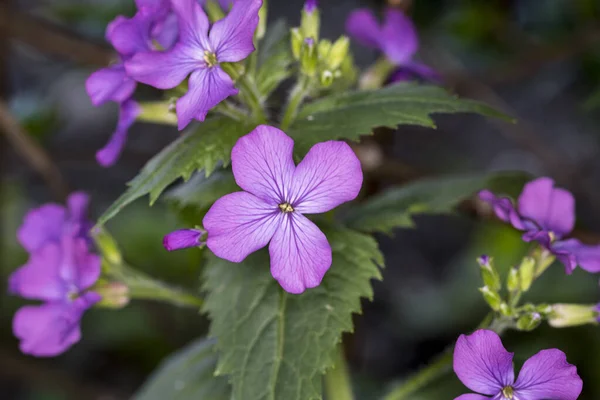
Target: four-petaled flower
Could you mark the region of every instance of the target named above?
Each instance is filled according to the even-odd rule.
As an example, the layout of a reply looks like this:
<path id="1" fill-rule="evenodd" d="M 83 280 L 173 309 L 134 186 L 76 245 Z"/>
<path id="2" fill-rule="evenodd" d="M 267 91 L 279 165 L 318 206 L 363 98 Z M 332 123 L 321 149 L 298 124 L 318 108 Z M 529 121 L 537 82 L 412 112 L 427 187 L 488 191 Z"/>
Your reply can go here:
<path id="1" fill-rule="evenodd" d="M 409 80 L 416 77 L 431 80 L 439 80 L 439 75 L 428 66 L 413 59 L 419 47 L 417 32 L 411 20 L 400 10 L 393 8 L 387 8 L 385 12 L 385 18 L 381 27 L 372 11 L 368 9 L 358 9 L 352 12 L 346 22 L 346 30 L 349 35 L 363 45 L 369 47 L 378 49 L 383 52 L 387 59 L 397 67 L 388 80 L 392 82 Z"/>
<path id="2" fill-rule="evenodd" d="M 533 240 L 538 242 L 565 265 L 566 272 L 570 274 L 578 266 L 589 272 L 600 272 L 600 246 L 585 245 L 576 239 L 562 239 L 573 230 L 575 219 L 575 202 L 571 193 L 566 190 L 554 188 L 554 183 L 552 179 L 544 177 L 527 183 L 518 199 L 516 209 L 511 199 L 504 197 L 498 197 L 488 190 L 480 191 L 479 196 L 482 200 L 491 204 L 497 217 L 503 221 L 512 224 L 516 229 L 524 231 L 523 240 L 528 242 Z"/>
<path id="3" fill-rule="evenodd" d="M 237 0 L 226 17 L 218 21 L 211 27 L 208 18 L 197 0 L 172 0 L 172 6 L 178 18 L 179 28 L 179 40 L 172 49 L 166 52 L 149 52 L 137 54 L 125 64 L 128 74 L 136 80 L 161 89 L 170 89 L 176 87 L 189 75 L 189 91 L 177 101 L 176 109 L 178 118 L 178 126 L 180 130 L 184 128 L 194 119 L 203 121 L 210 109 L 228 97 L 238 93 L 230 76 L 221 69 L 220 63 L 241 61 L 254 51 L 253 36 L 259 21 L 258 12 L 262 4 L 262 0 Z"/>
<path id="4" fill-rule="evenodd" d="M 241 262 L 250 254 L 269 244 L 272 276 L 290 293 L 302 293 L 305 289 L 318 286 L 332 263 L 332 250 L 325 236 L 316 225 L 303 215 L 326 212 L 345 202 L 352 200 L 358 195 L 362 184 L 362 172 L 360 162 L 348 144 L 338 141 L 331 141 L 319 143 L 312 147 L 302 162 L 295 166 L 293 159 L 293 140 L 279 129 L 263 125 L 238 140 L 232 151 L 232 168 L 236 182 L 244 191 L 229 194 L 216 201 L 204 218 L 203 225 L 208 234 L 207 245 L 216 255 L 232 262 Z"/>
<path id="5" fill-rule="evenodd" d="M 471 390 L 480 394 L 466 394 L 458 397 L 454 400 L 572 400 L 576 400 L 581 393 L 583 384 L 577 373 L 576 367 L 568 363 L 565 354 L 557 349 L 543 350 L 530 358 L 525 362 L 516 381 L 513 364 L 513 353 L 508 353 L 503 346 L 500 338 L 495 332 L 487 330 L 479 330 L 469 336 L 461 335 L 456 344 L 454 352 L 454 370 L 461 382 Z"/>
<path id="6" fill-rule="evenodd" d="M 101 268 L 101 258 L 90 252 L 87 230 L 91 224 L 84 218 L 88 199 L 83 193 L 75 193 L 69 197 L 69 210 L 53 204 L 43 206 L 29 213 L 18 233 L 19 240 L 31 254 L 27 263 L 15 271 L 9 278 L 9 292 L 28 299 L 44 301 L 41 305 L 24 306 L 18 310 L 13 319 L 13 331 L 16 337 L 20 339 L 20 348 L 25 353 L 37 356 L 54 356 L 63 352 L 80 340 L 81 335 L 79 322 L 84 312 L 100 300 L 100 295 L 88 290 L 99 279 Z"/>

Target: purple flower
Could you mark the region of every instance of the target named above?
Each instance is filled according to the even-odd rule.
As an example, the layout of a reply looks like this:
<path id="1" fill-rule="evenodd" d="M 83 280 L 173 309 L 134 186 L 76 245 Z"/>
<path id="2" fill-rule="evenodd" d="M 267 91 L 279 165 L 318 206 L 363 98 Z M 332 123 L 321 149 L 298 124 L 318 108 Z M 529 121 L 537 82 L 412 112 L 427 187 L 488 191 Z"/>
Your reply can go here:
<path id="1" fill-rule="evenodd" d="M 317 287 L 332 263 L 332 251 L 326 237 L 315 224 L 303 215 L 326 212 L 345 202 L 352 200 L 358 195 L 362 184 L 362 173 L 359 160 L 345 142 L 330 141 L 314 145 L 302 162 L 295 166 L 293 159 L 293 140 L 277 128 L 261 125 L 247 135 L 239 139 L 232 151 L 232 168 L 236 182 L 244 191 L 228 194 L 215 202 L 204 218 L 203 224 L 208 234 L 207 245 L 217 256 L 232 262 L 241 262 L 250 254 L 268 245 L 271 258 L 271 273 L 286 291 L 297 294 L 308 288 Z"/>
<path id="2" fill-rule="evenodd" d="M 68 207 L 66 208 L 58 204 L 46 204 L 36 209 L 29 211 L 25 217 L 23 223 L 17 232 L 17 237 L 20 243 L 28 252 L 33 253 L 37 251 L 49 243 L 59 243 L 63 235 L 67 234 L 82 238 L 89 242 L 88 232 L 91 227 L 91 223 L 86 217 L 89 198 L 84 192 L 75 192 L 68 197 L 67 203 Z"/>
<path id="3" fill-rule="evenodd" d="M 311 13 L 318 7 L 318 3 L 317 0 L 306 0 L 304 5 L 304 9 L 306 11 L 304 12 Z"/>
<path id="4" fill-rule="evenodd" d="M 165 236 L 163 240 L 163 246 L 169 251 L 177 250 L 186 248 L 199 246 L 202 245 L 201 238 L 205 233 L 204 231 L 196 229 L 181 229 L 173 232 Z"/>
<path id="5" fill-rule="evenodd" d="M 346 32 L 364 46 L 378 49 L 383 52 L 389 61 L 398 67 L 390 78 L 391 81 L 406 80 L 418 77 L 429 80 L 439 80 L 438 74 L 428 66 L 414 60 L 413 58 L 419 47 L 417 32 L 411 20 L 400 10 L 393 8 L 386 8 L 384 23 L 381 26 L 370 9 L 359 9 L 352 12 L 346 22 Z"/>
<path id="6" fill-rule="evenodd" d="M 506 197 L 498 197 L 488 190 L 481 191 L 478 197 L 492 206 L 497 217 L 503 221 L 512 224 L 516 229 L 524 231 L 523 240 L 528 241 L 536 241 L 553 254 L 565 265 L 566 272 L 570 274 L 578 266 L 589 272 L 600 272 L 600 246 L 585 245 L 576 239 L 562 239 L 573 230 L 575 219 L 575 202 L 571 193 L 566 190 L 554 188 L 554 183 L 552 179 L 544 177 L 527 183 L 518 199 L 516 208 L 511 200 Z"/>
<path id="7" fill-rule="evenodd" d="M 235 62 L 243 60 L 254 50 L 253 36 L 259 20 L 258 13 L 263 0 L 239 0 L 235 2 L 229 14 L 223 19 L 218 21 L 210 28 L 207 16 L 196 0 L 172 0 L 172 6 L 178 18 L 179 26 L 179 41 L 171 50 L 163 53 L 154 52 L 137 53 L 132 59 L 126 62 L 126 69 L 129 75 L 138 81 L 163 89 L 170 89 L 176 87 L 189 75 L 189 92 L 179 99 L 176 106 L 179 130 L 184 129 L 194 118 L 202 122 L 211 108 L 226 98 L 238 93 L 231 78 L 220 67 L 220 62 Z"/>
<path id="8" fill-rule="evenodd" d="M 530 358 L 525 362 L 516 381 L 513 366 L 513 353 L 508 353 L 503 346 L 500 338 L 495 332 L 487 330 L 479 330 L 468 336 L 461 335 L 458 340 L 454 351 L 454 370 L 461 382 L 471 390 L 481 394 L 466 394 L 458 397 L 454 400 L 485 400 L 489 399 L 498 400 L 576 400 L 582 391 L 583 383 L 577 373 L 576 367 L 568 363 L 565 354 L 557 349 L 543 350 Z"/>
<path id="9" fill-rule="evenodd" d="M 101 261 L 100 257 L 89 252 L 87 240 L 67 234 L 61 237 L 59 242 L 49 241 L 32 254 L 28 262 L 13 273 L 9 279 L 9 289 L 11 293 L 29 299 L 45 301 L 43 305 L 25 306 L 18 310 L 13 319 L 13 331 L 16 337 L 20 339 L 21 352 L 41 357 L 58 355 L 80 340 L 81 335 L 79 322 L 84 312 L 102 298 L 97 293 L 86 291 L 99 279 Z"/>
<path id="10" fill-rule="evenodd" d="M 114 164 L 117 160 L 125 145 L 129 128 L 132 126 L 141 111 L 139 104 L 133 100 L 130 99 L 120 104 L 119 110 L 119 118 L 116 129 L 109 141 L 105 146 L 96 153 L 96 158 L 99 164 L 105 167 L 108 167 Z"/>

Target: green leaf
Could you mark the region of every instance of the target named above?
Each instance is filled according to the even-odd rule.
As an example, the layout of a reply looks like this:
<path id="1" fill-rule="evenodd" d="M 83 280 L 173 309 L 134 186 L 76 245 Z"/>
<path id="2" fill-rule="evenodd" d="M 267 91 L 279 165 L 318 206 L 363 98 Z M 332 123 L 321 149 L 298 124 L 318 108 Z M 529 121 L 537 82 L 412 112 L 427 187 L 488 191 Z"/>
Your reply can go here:
<path id="1" fill-rule="evenodd" d="M 225 195 L 240 190 L 233 177 L 231 171 L 225 170 L 216 171 L 208 177 L 202 174 L 196 174 L 188 181 L 180 184 L 165 194 L 163 198 L 168 202 L 176 207 L 191 219 L 195 221 L 201 221 L 204 215 L 216 200 Z"/>
<path id="2" fill-rule="evenodd" d="M 230 153 L 238 138 L 250 132 L 254 126 L 235 121 L 227 118 L 217 117 L 206 121 L 189 130 L 165 148 L 148 162 L 139 174 L 132 181 L 128 183 L 129 189 L 114 202 L 98 220 L 98 225 L 103 225 L 117 214 L 126 206 L 146 194 L 150 194 L 150 204 L 153 204 L 165 188 L 181 177 L 187 181 L 195 170 L 204 170 L 206 176 L 210 176 L 220 162 L 226 166 L 230 161 Z"/>
<path id="3" fill-rule="evenodd" d="M 257 83 L 260 93 L 267 97 L 277 88 L 280 83 L 291 75 L 290 67 L 294 60 L 291 52 L 289 28 L 284 20 L 279 20 L 271 26 L 270 26 L 265 37 L 259 46 L 258 55 L 258 66 Z"/>
<path id="4" fill-rule="evenodd" d="M 333 249 L 333 263 L 319 287 L 308 290 L 300 296 L 286 293 L 272 277 L 269 268 L 269 255 L 266 249 L 253 254 L 240 264 L 234 264 L 210 255 L 206 266 L 204 288 L 208 293 L 204 305 L 212 319 L 210 335 L 216 338 L 219 355 L 217 374 L 229 374 L 233 389 L 233 398 L 248 400 L 299 400 L 322 399 L 321 381 L 323 372 L 332 365 L 332 357 L 342 333 L 353 329 L 352 314 L 361 311 L 361 297 L 372 298 L 373 292 L 369 279 L 381 279 L 379 268 L 384 262 L 376 242 L 371 236 L 340 228 L 330 228 L 324 231 Z"/>
<path id="5" fill-rule="evenodd" d="M 440 87 L 410 83 L 402 83 L 376 90 L 356 91 L 330 96 L 306 105 L 302 110 L 288 132 L 296 141 L 296 151 L 305 152 L 313 145 L 319 142 L 335 139 L 342 139 L 358 140 L 361 135 L 371 134 L 374 127 L 384 126 L 393 128 L 402 124 L 417 125 L 435 128 L 435 124 L 429 115 L 436 113 L 472 112 L 487 116 L 510 120 L 510 118 L 486 105 L 472 100 L 462 99 L 450 94 Z"/>
<path id="6" fill-rule="evenodd" d="M 425 179 L 399 187 L 392 188 L 352 208 L 345 218 L 348 225 L 358 230 L 366 232 L 378 232 L 390 233 L 395 228 L 409 228 L 414 227 L 413 215 L 426 213 L 431 214 L 449 213 L 461 202 L 482 189 L 489 189 L 496 192 L 512 195 L 517 195 L 528 178 L 526 174 L 521 172 L 495 173 L 463 175 L 452 175 L 441 177 Z"/>
<path id="7" fill-rule="evenodd" d="M 217 362 L 217 358 L 214 352 L 214 340 L 198 339 L 169 357 L 159 367 L 148 379 L 134 396 L 132 400 L 198 400 L 202 399 L 219 400 L 229 400 L 231 396 L 231 387 L 227 382 L 227 378 L 214 376 L 214 372 Z"/>

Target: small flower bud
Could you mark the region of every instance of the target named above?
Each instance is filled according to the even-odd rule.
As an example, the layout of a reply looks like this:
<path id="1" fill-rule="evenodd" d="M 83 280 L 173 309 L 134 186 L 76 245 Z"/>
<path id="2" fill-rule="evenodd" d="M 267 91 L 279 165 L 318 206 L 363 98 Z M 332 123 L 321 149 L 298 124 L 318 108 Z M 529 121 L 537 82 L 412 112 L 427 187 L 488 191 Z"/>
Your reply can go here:
<path id="1" fill-rule="evenodd" d="M 318 56 L 316 48 L 314 38 L 309 37 L 304 40 L 302 47 L 300 59 L 302 72 L 308 76 L 314 76 L 316 72 L 318 61 Z"/>
<path id="2" fill-rule="evenodd" d="M 494 311 L 499 311 L 502 303 L 502 299 L 496 291 L 492 291 L 489 287 L 485 286 L 479 289 L 479 290 L 482 294 L 484 298 L 484 299 L 488 304 Z"/>
<path id="3" fill-rule="evenodd" d="M 348 54 L 349 50 L 350 42 L 347 36 L 342 36 L 334 42 L 328 55 L 326 62 L 330 69 L 334 70 L 338 69 Z"/>
<path id="4" fill-rule="evenodd" d="M 167 235 L 163 239 L 163 246 L 169 251 L 177 250 L 187 248 L 200 246 L 204 244 L 201 240 L 202 237 L 205 233 L 205 231 L 198 229 L 182 229 L 173 232 Z"/>
<path id="5" fill-rule="evenodd" d="M 515 268 L 511 268 L 508 274 L 507 281 L 506 285 L 508 290 L 511 292 L 515 291 L 520 288 L 519 275 L 519 271 Z"/>
<path id="6" fill-rule="evenodd" d="M 309 0 L 305 2 L 305 6 L 301 13 L 301 23 L 300 28 L 302 32 L 304 38 L 312 37 L 317 41 L 319 37 L 320 25 L 320 13 L 315 0 Z"/>
<path id="7" fill-rule="evenodd" d="M 479 263 L 484 284 L 494 291 L 497 291 L 501 289 L 501 282 L 500 277 L 494 266 L 492 258 L 486 255 L 482 255 L 477 261 Z"/>
<path id="8" fill-rule="evenodd" d="M 102 298 L 96 305 L 99 307 L 119 309 L 125 307 L 130 301 L 128 286 L 120 282 L 99 282 L 91 289 L 94 292 L 99 294 Z"/>
<path id="9" fill-rule="evenodd" d="M 531 331 L 538 327 L 542 323 L 542 319 L 541 315 L 537 312 L 532 312 L 524 315 L 519 318 L 517 322 L 517 329 L 524 331 Z"/>
<path id="10" fill-rule="evenodd" d="M 332 47 L 332 43 L 330 40 L 325 39 L 321 40 L 320 40 L 317 47 L 318 47 L 318 56 L 320 60 L 326 60 L 330 53 Z"/>
<path id="11" fill-rule="evenodd" d="M 524 293 L 530 288 L 535 276 L 535 272 L 536 262 L 534 258 L 530 257 L 525 257 L 522 261 L 519 267 L 519 272 L 520 288 Z"/>
<path id="12" fill-rule="evenodd" d="M 267 21 L 268 13 L 268 7 L 267 0 L 263 0 L 263 3 L 259 11 L 259 23 L 256 30 L 255 35 L 256 39 L 260 40 L 261 39 L 265 36 L 266 32 Z"/>
<path id="13" fill-rule="evenodd" d="M 299 28 L 292 28 L 290 32 L 291 34 L 291 46 L 293 55 L 296 60 L 299 60 L 304 39 L 304 38 Z"/>
<path id="14" fill-rule="evenodd" d="M 505 316 L 512 316 L 513 312 L 513 310 L 509 307 L 507 303 L 503 302 L 502 302 L 500 306 L 500 313 Z"/>
<path id="15" fill-rule="evenodd" d="M 332 72 L 328 70 L 326 70 L 321 73 L 320 80 L 320 82 L 323 87 L 327 87 L 331 85 L 332 84 L 334 80 L 334 76 Z"/>
<path id="16" fill-rule="evenodd" d="M 550 326 L 557 328 L 576 326 L 588 324 L 598 324 L 599 313 L 600 309 L 595 305 L 569 304 L 555 304 L 549 307 L 553 310 L 549 313 L 548 322 Z"/>

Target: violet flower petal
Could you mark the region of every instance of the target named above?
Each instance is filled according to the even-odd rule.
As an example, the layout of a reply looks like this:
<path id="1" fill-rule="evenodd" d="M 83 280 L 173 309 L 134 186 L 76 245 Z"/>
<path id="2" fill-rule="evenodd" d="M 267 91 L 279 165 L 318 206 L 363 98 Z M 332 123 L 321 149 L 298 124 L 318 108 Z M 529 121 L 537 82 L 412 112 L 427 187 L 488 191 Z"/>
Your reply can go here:
<path id="1" fill-rule="evenodd" d="M 375 48 L 380 48 L 381 28 L 379 27 L 379 23 L 377 19 L 370 9 L 359 9 L 352 12 L 346 21 L 345 28 L 348 35 L 364 46 Z"/>
<path id="2" fill-rule="evenodd" d="M 96 158 L 99 164 L 105 167 L 112 166 L 118 159 L 126 143 L 128 131 L 135 121 L 141 110 L 137 102 L 129 100 L 121 104 L 118 123 L 115 131 L 106 145 L 96 153 Z"/>
<path id="3" fill-rule="evenodd" d="M 233 173 L 237 184 L 244 190 L 253 194 L 270 204 L 278 205 L 289 200 L 289 188 L 295 168 L 292 155 L 294 143 L 292 139 L 279 129 L 264 124 L 256 127 L 253 131 L 239 139 L 233 148 L 231 157 Z"/>
<path id="4" fill-rule="evenodd" d="M 65 208 L 57 204 L 47 204 L 35 209 L 29 211 L 25 217 L 23 223 L 17 232 L 17 237 L 21 245 L 29 252 L 35 252 L 49 241 L 53 241 L 58 242 L 62 234 L 66 222 L 67 214 Z"/>
<path id="5" fill-rule="evenodd" d="M 211 48 L 217 56 L 218 62 L 236 62 L 244 59 L 255 50 L 253 43 L 253 37 L 259 21 L 258 11 L 262 5 L 262 0 L 239 0 L 234 3 L 230 12 L 222 19 L 214 23 L 210 31 L 209 39 Z"/>
<path id="6" fill-rule="evenodd" d="M 465 394 L 453 399 L 456 400 L 490 400 L 490 398 L 489 397 L 477 394 Z"/>
<path id="7" fill-rule="evenodd" d="M 482 190 L 479 194 L 479 198 L 491 205 L 497 217 L 504 222 L 509 222 L 515 229 L 522 230 L 526 229 L 526 225 L 519 215 L 510 199 L 498 197 L 488 190 Z"/>
<path id="8" fill-rule="evenodd" d="M 166 16 L 164 20 L 156 23 L 152 29 L 151 34 L 152 38 L 157 41 L 160 46 L 164 49 L 169 49 L 173 47 L 177 40 L 179 36 L 179 31 L 178 20 L 176 14 L 172 13 Z"/>
<path id="9" fill-rule="evenodd" d="M 512 361 L 513 353 L 508 353 L 502 344 L 500 337 L 495 332 L 487 330 L 479 330 L 468 336 L 461 335 L 456 344 L 453 364 L 455 373 L 464 385 L 475 392 L 487 395 L 497 395 L 504 387 L 512 385 L 514 381 L 514 373 Z"/>
<path id="10" fill-rule="evenodd" d="M 91 74 L 86 81 L 86 90 L 94 106 L 99 106 L 109 101 L 112 101 L 120 103 L 124 101 L 132 95 L 136 87 L 136 82 L 127 75 L 123 64 L 117 64 L 99 70 Z"/>
<path id="11" fill-rule="evenodd" d="M 545 230 L 551 231 L 560 237 L 572 231 L 575 220 L 575 209 L 574 198 L 568 190 L 554 188 L 554 183 L 552 179 L 543 177 L 530 182 L 525 185 L 521 194 L 518 200 L 518 209 L 520 214 L 524 217 L 535 221 L 539 226 Z"/>
<path id="12" fill-rule="evenodd" d="M 282 214 L 281 224 L 275 233 L 269 247 L 271 262 L 271 274 L 288 293 L 298 294 L 303 292 L 308 288 L 313 288 L 320 284 L 332 261 L 332 250 L 324 234 L 315 224 L 299 213 L 294 212 L 287 214 Z"/>
<path id="13" fill-rule="evenodd" d="M 589 245 L 581 243 L 578 239 L 568 239 L 554 242 L 548 246 L 550 251 L 564 264 L 567 270 L 567 273 L 571 273 L 576 267 L 578 265 L 583 269 L 594 274 L 600 272 L 600 245 Z"/>
<path id="14" fill-rule="evenodd" d="M 88 289 L 96 283 L 100 277 L 101 271 L 101 258 L 98 254 L 91 253 L 88 244 L 85 239 L 65 237 L 62 244 L 63 256 L 61 265 L 60 274 L 64 281 L 72 285 L 79 291 L 83 291 Z"/>
<path id="15" fill-rule="evenodd" d="M 178 18 L 179 28 L 179 40 L 181 44 L 185 43 L 188 46 L 196 48 L 200 52 L 199 59 L 203 60 L 203 50 L 211 50 L 209 45 L 208 34 L 210 25 L 208 17 L 200 5 L 197 0 L 172 0 L 172 6 Z"/>
<path id="16" fill-rule="evenodd" d="M 420 79 L 425 81 L 436 82 L 441 82 L 441 76 L 434 70 L 430 67 L 422 63 L 416 62 L 411 62 L 407 64 L 397 68 L 391 75 L 387 82 L 393 83 L 394 82 L 411 81 L 416 79 Z"/>
<path id="17" fill-rule="evenodd" d="M 164 52 L 154 52 L 138 53 L 129 60 L 125 62 L 125 67 L 128 75 L 135 80 L 155 87 L 159 89 L 172 89 L 182 82 L 190 73 L 204 63 L 203 56 L 203 50 L 183 43 L 178 43 L 171 50 Z"/>
<path id="18" fill-rule="evenodd" d="M 405 15 L 402 11 L 394 8 L 388 8 L 385 14 L 385 18 L 381 32 L 381 36 L 379 40 L 381 49 L 390 61 L 398 65 L 404 64 L 410 61 L 418 49 L 419 44 L 416 30 L 411 19 Z"/>
<path id="19" fill-rule="evenodd" d="M 360 162 L 351 148 L 347 143 L 339 141 L 328 141 L 314 145 L 296 168 L 292 180 L 290 202 L 298 213 L 323 213 L 329 211 L 341 204 L 356 198 L 362 186 L 363 176 Z"/>
<path id="20" fill-rule="evenodd" d="M 107 39 L 120 54 L 127 57 L 140 52 L 144 52 L 152 50 L 150 40 L 150 28 L 152 21 L 150 17 L 142 12 L 138 12 L 133 18 L 121 18 L 118 23 L 113 24 L 112 28 L 107 34 Z"/>
<path id="21" fill-rule="evenodd" d="M 31 255 L 27 263 L 12 273 L 9 279 L 9 289 L 11 293 L 32 300 L 43 300 L 48 301 L 61 300 L 65 298 L 68 289 L 60 277 L 60 271 L 62 260 L 62 250 L 59 244 L 54 242 L 50 242 Z"/>
<path id="22" fill-rule="evenodd" d="M 69 213 L 69 218 L 73 223 L 80 224 L 86 222 L 87 218 L 87 211 L 90 199 L 86 193 L 82 192 L 74 192 L 69 195 L 67 201 L 67 206 Z"/>
<path id="23" fill-rule="evenodd" d="M 13 334 L 20 339 L 20 349 L 24 353 L 39 357 L 51 357 L 62 353 L 80 340 L 81 334 L 79 322 L 84 312 L 94 304 L 100 300 L 100 296 L 95 293 L 88 293 L 71 303 L 48 303 L 38 306 L 25 306 L 19 309 L 13 319 Z"/>
<path id="24" fill-rule="evenodd" d="M 241 262 L 250 254 L 266 246 L 275 233 L 284 215 L 276 205 L 266 203 L 257 197 L 247 192 L 235 192 L 224 196 L 215 202 L 203 219 L 203 226 L 208 231 L 207 246 L 216 256 L 232 262 Z"/>
<path id="25" fill-rule="evenodd" d="M 135 0 L 136 5 L 138 10 L 147 12 L 152 13 L 164 12 L 170 8 L 170 4 L 169 0 Z"/>
<path id="26" fill-rule="evenodd" d="M 237 94 L 238 90 L 234 86 L 232 79 L 220 67 L 216 66 L 215 67 L 198 69 L 191 74 L 189 81 L 189 91 L 177 101 L 176 108 L 178 120 L 178 129 L 182 130 L 194 119 L 203 122 L 210 109 L 228 97 Z"/>
<path id="27" fill-rule="evenodd" d="M 516 382 L 514 386 L 515 390 L 515 396 L 523 400 L 536 400 L 543 399 L 564 400 L 576 400 L 581 393 L 583 384 L 581 378 L 578 376 L 576 367 L 568 363 L 565 353 L 557 349 L 550 349 L 541 351 L 526 361 L 523 366 Z"/>
<path id="28" fill-rule="evenodd" d="M 167 235 L 163 239 L 163 245 L 167 251 L 171 251 L 200 246 L 201 244 L 201 237 L 205 232 L 195 229 L 182 229 L 173 232 Z"/>

